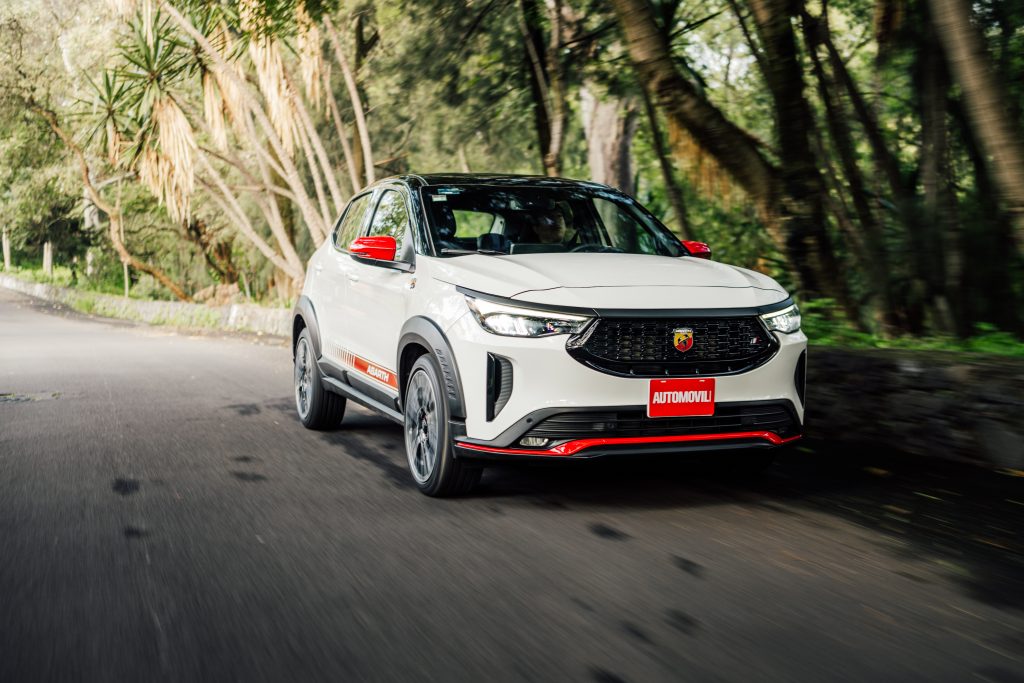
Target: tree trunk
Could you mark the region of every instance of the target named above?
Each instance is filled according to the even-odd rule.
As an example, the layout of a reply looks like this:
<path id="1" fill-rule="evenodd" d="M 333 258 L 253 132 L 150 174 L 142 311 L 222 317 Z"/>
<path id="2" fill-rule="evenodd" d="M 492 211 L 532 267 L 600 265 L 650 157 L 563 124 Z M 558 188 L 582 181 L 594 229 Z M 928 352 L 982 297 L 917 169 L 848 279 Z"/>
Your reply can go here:
<path id="1" fill-rule="evenodd" d="M 5 226 L 2 231 L 2 242 L 3 266 L 5 271 L 9 271 L 12 269 L 11 258 L 11 245 L 9 233 L 9 229 Z"/>
<path id="2" fill-rule="evenodd" d="M 295 134 L 299 141 L 305 157 L 324 225 L 328 226 L 333 224 L 333 213 L 329 207 L 319 166 L 313 151 L 308 130 L 300 118 Z M 319 248 L 326 236 L 326 232 L 315 245 Z"/>
<path id="3" fill-rule="evenodd" d="M 588 152 L 588 166 L 591 180 L 616 188 L 627 194 L 635 194 L 632 161 L 632 143 L 638 123 L 638 114 L 635 101 L 631 98 L 613 97 L 601 97 L 598 93 L 600 88 L 592 82 L 585 82 L 580 91 L 582 120 Z"/>
<path id="4" fill-rule="evenodd" d="M 953 76 L 960 85 L 971 125 L 983 151 L 993 180 L 1014 222 L 1018 250 L 1024 248 L 1024 146 L 1020 131 L 1008 113 L 1005 103 L 1007 93 L 1000 88 L 994 75 L 982 36 L 971 22 L 971 4 L 966 0 L 930 0 L 933 21 Z"/>
<path id="5" fill-rule="evenodd" d="M 527 66 L 528 79 L 534 106 L 534 118 L 542 164 L 546 175 L 558 176 L 562 173 L 561 160 L 568 115 L 565 66 L 561 57 L 560 34 L 561 18 L 560 3 L 556 0 L 549 10 L 552 25 L 548 40 L 544 40 L 544 32 L 541 20 L 541 9 L 536 0 L 519 0 L 519 20 Z"/>
<path id="6" fill-rule="evenodd" d="M 685 202 L 682 191 L 677 181 L 662 135 L 657 113 L 646 88 L 641 88 L 645 111 L 648 122 L 655 152 L 658 159 L 668 201 L 675 215 L 675 220 L 679 236 L 683 239 L 690 240 L 695 239 L 688 217 Z"/>
<path id="7" fill-rule="evenodd" d="M 472 172 L 468 160 L 464 144 L 458 144 L 457 153 L 459 163 L 460 171 L 467 174 Z"/>
<path id="8" fill-rule="evenodd" d="M 823 24 L 823 34 L 821 38 L 828 52 L 829 60 L 834 76 L 843 86 L 846 91 L 855 115 L 863 128 L 869 144 L 878 174 L 885 179 L 894 202 L 904 214 L 909 211 L 914 199 L 912 190 L 901 174 L 899 162 L 886 143 L 876 115 L 863 96 L 849 72 L 839 53 L 831 39 L 827 24 Z"/>
<path id="9" fill-rule="evenodd" d="M 53 259 L 52 242 L 48 240 L 43 244 L 42 269 L 46 276 L 52 278 L 53 276 Z"/>
<path id="10" fill-rule="evenodd" d="M 974 195 L 979 204 L 981 220 L 966 222 L 961 226 L 960 241 L 950 247 L 961 251 L 962 264 L 959 281 L 953 284 L 964 294 L 962 315 L 959 321 L 962 334 L 969 334 L 975 322 L 982 321 L 995 324 L 1000 328 L 1024 337 L 1024 320 L 1020 317 L 1021 301 L 1013 276 L 1017 255 L 1013 247 L 1013 227 L 1006 212 L 993 202 L 987 200 L 997 193 L 961 99 L 955 99 L 950 102 L 950 112 L 974 173 L 975 184 Z"/>
<path id="11" fill-rule="evenodd" d="M 336 30 L 329 16 L 324 15 L 323 22 L 330 42 L 343 75 L 353 108 L 361 153 L 365 171 L 365 184 L 372 184 L 375 180 L 375 173 L 371 143 L 365 116 L 365 112 L 354 74 L 342 47 Z"/>
<path id="12" fill-rule="evenodd" d="M 824 112 L 830 139 L 838 157 L 847 186 L 836 184 L 841 196 L 849 196 L 862 230 L 869 243 L 854 250 L 865 272 L 870 273 L 870 288 L 877 300 L 883 332 L 888 336 L 894 334 L 901 327 L 891 281 L 888 252 L 881 224 L 871 206 L 865 181 L 858 164 L 854 141 L 848 123 L 848 119 L 834 74 L 830 77 L 817 51 L 828 31 L 826 7 L 820 20 L 803 11 L 801 18 L 805 37 L 805 45 L 811 59 L 812 71 L 817 81 L 820 98 L 824 106 Z M 846 217 L 833 212 L 845 232 L 850 232 L 842 222 Z M 823 148 L 819 156 L 826 161 Z"/>
<path id="13" fill-rule="evenodd" d="M 800 62 L 790 12 L 801 4 L 783 0 L 749 0 L 752 14 L 764 56 L 764 74 L 774 105 L 783 190 L 780 197 L 783 219 L 787 222 L 786 252 L 792 264 L 799 270 L 804 289 L 834 297 L 853 321 L 859 323 L 859 313 L 848 294 L 842 272 L 837 262 L 826 223 L 823 198 L 825 189 L 811 145 L 810 135 L 815 123 L 804 93 L 803 69 Z"/>
<path id="14" fill-rule="evenodd" d="M 947 246 L 956 243 L 956 204 L 947 181 L 949 172 L 948 163 L 947 108 L 949 83 L 946 77 L 946 68 L 933 31 L 925 27 L 918 53 L 918 91 L 921 122 L 921 135 L 919 171 L 924 196 L 922 219 L 911 232 L 916 242 L 913 247 L 917 276 L 925 285 L 925 305 L 932 329 L 949 334 L 957 332 L 949 294 L 960 289 L 954 285 L 948 288 L 949 266 L 947 255 L 955 256 L 958 251 Z"/>
<path id="15" fill-rule="evenodd" d="M 352 147 L 345 127 L 342 122 L 338 104 L 332 89 L 328 69 L 323 69 L 323 75 L 325 92 L 335 129 L 341 145 L 351 185 L 352 194 L 358 193 L 362 187 L 362 185 L 357 166 L 355 162 Z"/>
<path id="16" fill-rule="evenodd" d="M 307 159 L 311 172 L 319 162 L 319 168 L 331 197 L 333 210 L 327 212 L 325 223 L 328 227 L 333 224 L 333 218 L 339 214 L 344 207 L 340 189 L 337 179 L 322 140 L 297 88 L 293 84 L 292 89 L 295 108 L 300 120 L 299 136 L 304 134 L 315 153 L 315 159 L 311 157 Z M 286 76 L 290 85 L 292 80 L 286 71 Z M 314 178 L 318 177 L 314 170 Z"/>
<path id="17" fill-rule="evenodd" d="M 221 284 L 237 284 L 239 277 L 239 273 L 233 261 L 232 254 L 232 239 L 218 241 L 210 232 L 204 219 L 200 218 L 194 218 L 186 224 L 185 234 L 200 250 L 209 267 L 217 274 L 217 278 Z"/>
<path id="18" fill-rule="evenodd" d="M 659 30 L 649 0 L 613 0 L 616 13 L 627 38 L 630 55 L 642 82 L 647 83 L 655 104 L 700 142 L 701 146 L 729 172 L 763 211 L 774 203 L 777 186 L 774 169 L 761 153 L 753 138 L 726 118 L 716 107 L 703 97 L 694 85 L 684 78 L 674 63 L 666 40 Z"/>

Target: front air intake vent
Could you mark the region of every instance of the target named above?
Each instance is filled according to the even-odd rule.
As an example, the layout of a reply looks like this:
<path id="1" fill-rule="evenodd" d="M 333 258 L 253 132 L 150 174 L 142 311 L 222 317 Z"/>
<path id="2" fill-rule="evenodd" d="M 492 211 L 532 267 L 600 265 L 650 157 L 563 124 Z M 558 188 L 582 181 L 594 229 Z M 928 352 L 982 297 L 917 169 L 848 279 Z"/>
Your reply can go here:
<path id="1" fill-rule="evenodd" d="M 806 379 L 806 350 L 800 356 L 796 367 L 794 379 L 796 390 L 800 399 L 801 405 L 805 405 Z"/>
<path id="2" fill-rule="evenodd" d="M 513 372 L 511 363 L 507 358 L 488 352 L 487 359 L 487 396 L 486 417 L 487 421 L 492 421 L 501 411 L 507 403 L 511 395 L 513 386 Z"/>

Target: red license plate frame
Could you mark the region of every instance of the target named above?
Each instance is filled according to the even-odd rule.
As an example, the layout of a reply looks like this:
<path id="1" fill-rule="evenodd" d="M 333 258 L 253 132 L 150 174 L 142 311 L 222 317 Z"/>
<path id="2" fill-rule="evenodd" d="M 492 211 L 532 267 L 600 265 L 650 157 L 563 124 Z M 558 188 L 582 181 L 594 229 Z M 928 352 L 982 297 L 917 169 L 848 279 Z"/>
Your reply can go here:
<path id="1" fill-rule="evenodd" d="M 654 379 L 650 381 L 647 408 L 647 417 L 652 418 L 700 416 L 713 416 L 715 407 L 715 378 L 678 378 L 676 379 Z"/>

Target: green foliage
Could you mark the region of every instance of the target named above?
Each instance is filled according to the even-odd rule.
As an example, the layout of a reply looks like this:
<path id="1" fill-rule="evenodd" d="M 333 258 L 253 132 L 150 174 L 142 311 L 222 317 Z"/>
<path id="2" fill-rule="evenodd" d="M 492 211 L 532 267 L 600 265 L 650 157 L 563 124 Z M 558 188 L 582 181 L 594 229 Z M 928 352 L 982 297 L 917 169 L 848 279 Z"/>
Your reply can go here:
<path id="1" fill-rule="evenodd" d="M 873 0 L 836 0 L 827 4 L 830 33 L 844 67 L 865 99 L 911 198 L 904 203 L 894 198 L 848 92 L 838 88 L 839 118 L 849 132 L 853 162 L 865 185 L 862 196 L 877 221 L 877 235 L 866 232 L 811 63 L 799 9 L 819 17 L 822 3 L 789 4 L 804 71 L 801 89 L 813 113 L 815 129 L 807 132 L 829 191 L 826 220 L 837 263 L 863 321 L 854 325 L 827 299 L 802 302 L 806 330 L 816 343 L 877 348 L 937 348 L 1015 354 L 1021 343 L 1003 330 L 1024 331 L 1024 261 L 1007 217 L 1000 209 L 960 94 L 949 73 L 938 83 L 941 130 L 940 192 L 926 188 L 925 95 L 929 17 L 925 0 L 895 3 L 900 19 L 880 26 Z M 135 170 L 143 149 L 162 150 L 151 112 L 156 99 L 170 96 L 190 120 L 198 149 L 215 147 L 203 129 L 205 99 L 200 77 L 214 67 L 190 39 L 157 10 L 153 26 L 113 18 L 100 0 L 68 4 L 61 22 L 31 0 L 12 0 L 0 13 L 0 208 L 11 231 L 17 262 L 37 268 L 43 242 L 51 241 L 58 266 L 53 279 L 96 292 L 122 293 L 123 270 L 109 243 L 103 215 L 87 230 L 79 169 L 42 121 L 22 106 L 28 95 L 54 106 L 86 149 L 98 182 Z M 329 14 L 355 70 L 368 119 L 378 174 L 459 170 L 540 174 L 542 167 L 537 119 L 546 106 L 535 92 L 524 30 L 536 30 L 546 46 L 554 27 L 549 3 L 502 0 L 361 0 L 349 3 L 317 0 L 301 3 L 315 21 Z M 778 164 L 778 108 L 732 4 L 651 0 L 680 71 L 728 120 L 747 132 L 767 159 Z M 562 63 L 569 112 L 561 161 L 564 176 L 587 178 L 590 172 L 581 93 L 583 84 L 637 107 L 641 90 L 611 4 L 597 0 L 564 0 L 553 61 Z M 682 141 L 662 122 L 693 234 L 712 246 L 716 260 L 766 272 L 791 289 L 796 286 L 793 270 L 753 206 L 700 149 L 700 140 Z M 108 199 L 121 198 L 128 250 L 194 292 L 218 281 L 208 253 L 131 177 L 101 190 Z M 260 78 L 247 56 L 251 38 L 262 33 L 282 41 L 285 67 L 302 89 L 296 0 L 254 2 L 257 18 L 251 33 L 243 28 L 238 1 L 171 0 L 207 36 L 227 25 L 233 47 L 228 56 L 256 91 Z M 986 38 L 1008 109 L 1024 123 L 1024 5 L 1007 0 L 979 0 L 971 9 Z M 191 198 L 192 215 L 203 220 L 217 243 L 227 243 L 245 289 L 257 300 L 285 298 L 275 266 L 238 234 L 206 189 Z M 648 120 L 641 107 L 631 151 L 638 198 L 668 225 L 677 227 Z M 228 151 L 250 169 L 249 177 L 214 155 L 206 155 L 232 187 L 259 185 L 256 150 L 231 129 Z M 306 102 L 343 185 L 348 182 L 340 137 L 326 102 Z M 355 147 L 354 109 L 328 40 L 320 36 L 344 135 Z M 878 331 L 891 328 L 870 262 L 885 253 L 899 329 L 917 335 L 885 339 Z M 293 202 L 274 197 L 301 261 L 315 248 Z M 250 188 L 240 204 L 262 237 L 274 242 L 259 207 L 269 198 Z M 170 295 L 151 278 L 131 273 L 131 296 L 166 298 Z M 312 176 L 299 151 L 296 164 L 312 197 Z M 758 44 L 748 2 L 735 3 Z M 940 319 L 944 307 L 955 312 L 954 329 Z M 85 250 L 94 256 L 90 274 L 84 274 Z M 20 40 L 9 40 L 7 29 L 17 24 Z M 838 82 L 834 66 L 825 58 L 828 77 Z"/>
<path id="2" fill-rule="evenodd" d="M 1024 357 L 1024 341 L 1007 332 L 999 330 L 996 326 L 986 323 L 976 325 L 971 335 L 965 338 L 936 335 L 887 338 L 857 330 L 843 317 L 837 314 L 835 303 L 827 298 L 801 303 L 802 328 L 812 345 L 859 349 L 897 349 L 923 351 L 954 351 L 1020 357 Z"/>

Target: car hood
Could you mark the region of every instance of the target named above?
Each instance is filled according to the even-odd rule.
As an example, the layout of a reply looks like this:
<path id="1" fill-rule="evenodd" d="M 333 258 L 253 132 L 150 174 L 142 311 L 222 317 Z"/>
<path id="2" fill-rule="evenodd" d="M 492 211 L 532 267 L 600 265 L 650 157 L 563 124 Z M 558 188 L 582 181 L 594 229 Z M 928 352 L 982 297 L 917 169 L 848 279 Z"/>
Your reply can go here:
<path id="1" fill-rule="evenodd" d="M 447 283 L 494 295 L 543 304 L 599 308 L 670 308 L 745 307 L 765 305 L 782 300 L 787 296 L 785 290 L 769 277 L 753 271 L 697 258 L 626 254 L 576 253 L 550 253 L 507 256 L 471 255 L 432 260 L 434 277 Z"/>

